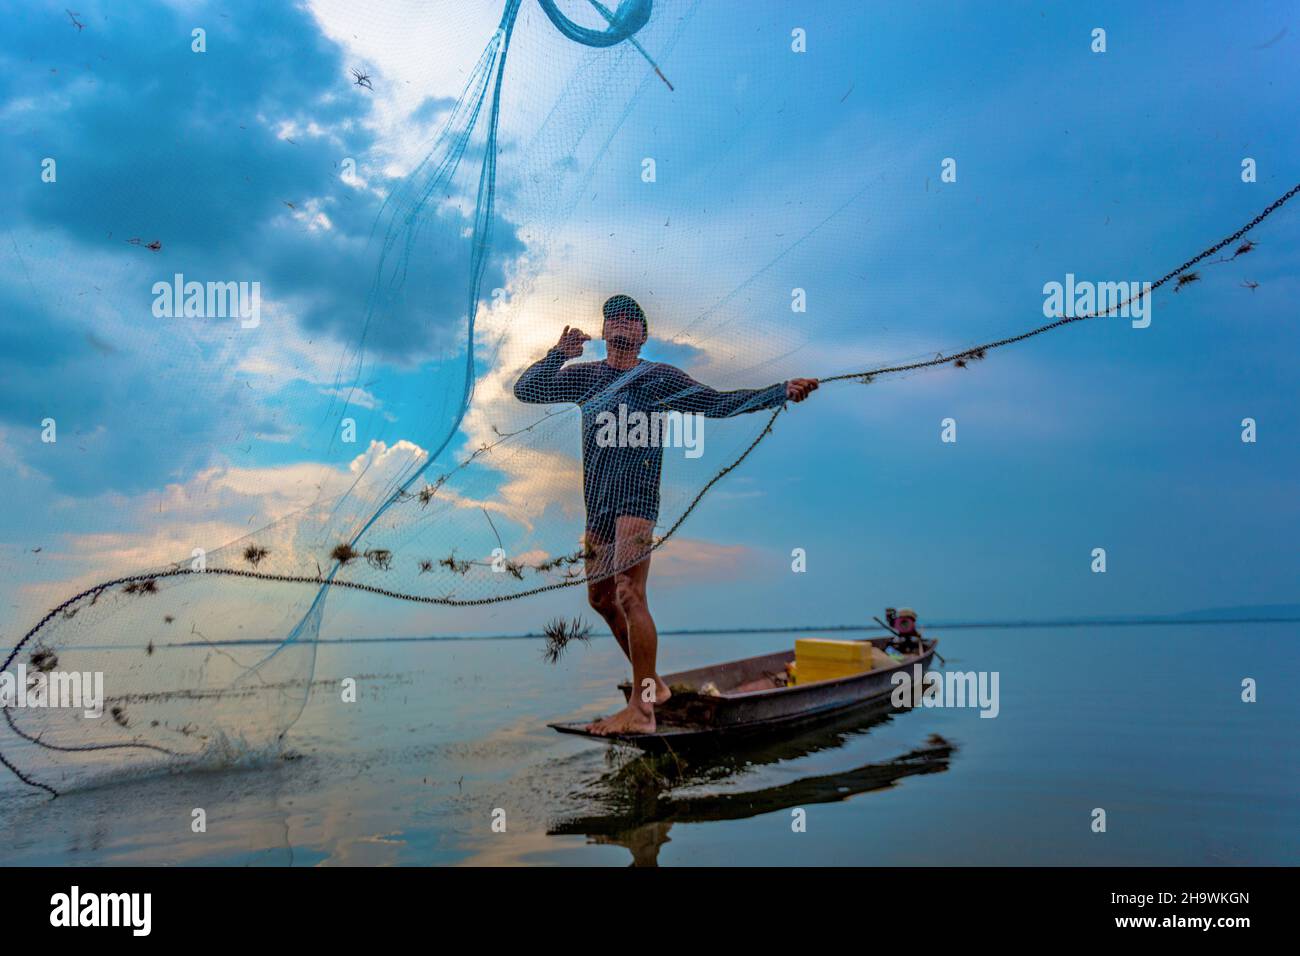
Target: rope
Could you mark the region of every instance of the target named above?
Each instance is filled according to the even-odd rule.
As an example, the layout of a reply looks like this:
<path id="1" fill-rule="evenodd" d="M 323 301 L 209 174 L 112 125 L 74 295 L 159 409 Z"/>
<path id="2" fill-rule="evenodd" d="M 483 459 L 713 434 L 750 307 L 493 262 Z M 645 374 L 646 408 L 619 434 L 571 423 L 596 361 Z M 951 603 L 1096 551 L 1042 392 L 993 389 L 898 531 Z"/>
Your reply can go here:
<path id="1" fill-rule="evenodd" d="M 120 577 L 86 589 L 49 611 L 19 642 L 0 669 L 7 669 L 24 644 L 54 617 L 82 599 L 116 586 L 193 574 L 213 574 L 289 583 L 300 583 L 340 587 L 418 603 L 456 607 L 471 607 L 502 603 L 584 583 L 588 580 L 585 575 L 543 585 L 510 594 L 481 598 L 458 598 L 413 594 L 364 583 L 306 575 L 289 575 L 235 568 L 211 568 L 201 571 L 184 568 L 172 568 L 164 571 Z M 1135 295 L 1105 311 L 1065 317 L 1019 334 L 972 347 L 955 355 L 822 378 L 820 382 L 857 381 L 869 380 L 879 375 L 912 371 L 951 363 L 1025 340 L 1064 326 L 1114 312 L 1139 296 Z M 1141 295 L 1149 295 L 1199 262 L 1237 241 L 1300 192 L 1298 183 L 1239 229 L 1163 276 Z M 738 467 L 772 431 L 785 406 L 776 409 L 761 432 L 737 458 L 722 469 L 705 484 L 666 533 L 646 550 L 655 551 L 669 540 L 717 482 Z"/>
<path id="2" fill-rule="evenodd" d="M 505 595 L 468 599 L 412 594 L 364 583 L 305 575 L 288 575 L 234 568 L 210 568 L 200 571 L 179 567 L 158 572 L 120 577 L 86 589 L 52 609 L 22 637 L 0 668 L 5 671 L 24 646 L 53 618 L 81 600 L 117 586 L 195 574 L 213 574 L 280 582 L 344 588 L 416 603 L 457 607 L 494 605 L 589 582 L 586 574 Z M 1148 296 L 1201 261 L 1235 243 L 1300 192 L 1299 183 L 1271 203 L 1245 225 L 1155 281 L 1149 288 L 1105 310 L 1064 317 L 1027 331 L 970 348 L 949 356 L 940 355 L 931 359 L 822 378 L 821 383 L 847 381 L 870 382 L 875 376 L 913 371 L 980 358 L 988 351 L 1021 342 L 1073 323 L 1112 314 L 1141 297 Z M 654 541 L 632 565 L 658 549 L 672 537 L 716 483 L 739 466 L 772 431 L 779 415 L 784 411 L 784 406 L 776 409 L 761 432 L 740 455 L 705 484 L 664 535 Z M 109 747 L 149 746 L 137 744 L 106 745 L 84 748 L 59 748 L 19 732 L 5 707 L 5 716 L 11 728 L 23 738 L 50 749 L 105 749 Z M 0 762 L 25 783 L 57 795 L 55 790 L 24 775 L 0 753 Z M 622 566 L 601 575 L 601 580 L 626 569 Z"/>
<path id="3" fill-rule="evenodd" d="M 1078 316 L 1067 316 L 1017 335 L 973 347 L 954 355 L 901 365 L 883 367 L 861 373 L 848 373 L 821 379 L 822 383 L 850 380 L 869 381 L 873 376 L 916 370 L 946 364 L 973 357 L 978 358 L 990 350 L 1020 342 L 1071 323 L 1111 314 L 1132 303 L 1139 295 L 1131 295 L 1128 299 L 1107 309 L 1104 313 L 1095 310 Z M 1185 262 L 1159 279 L 1140 295 L 1147 296 L 1194 265 L 1240 239 L 1271 214 L 1300 192 L 1299 183 L 1267 207 L 1252 220 L 1234 233 Z"/>

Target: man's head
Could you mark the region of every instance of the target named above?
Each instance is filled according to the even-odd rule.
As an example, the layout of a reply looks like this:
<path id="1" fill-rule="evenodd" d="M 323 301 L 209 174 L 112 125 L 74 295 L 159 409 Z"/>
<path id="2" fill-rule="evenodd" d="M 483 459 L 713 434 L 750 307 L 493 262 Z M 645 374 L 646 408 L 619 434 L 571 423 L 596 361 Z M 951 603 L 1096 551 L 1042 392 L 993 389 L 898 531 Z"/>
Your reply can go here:
<path id="1" fill-rule="evenodd" d="M 623 351 L 636 351 L 644 344 L 648 337 L 648 324 L 643 310 L 635 300 L 624 294 L 618 294 L 609 298 L 602 307 L 604 319 L 602 336 L 608 345 Z"/>
<path id="2" fill-rule="evenodd" d="M 915 631 L 916 619 L 916 612 L 910 608 L 902 608 L 897 611 L 894 628 L 901 634 L 910 634 Z"/>

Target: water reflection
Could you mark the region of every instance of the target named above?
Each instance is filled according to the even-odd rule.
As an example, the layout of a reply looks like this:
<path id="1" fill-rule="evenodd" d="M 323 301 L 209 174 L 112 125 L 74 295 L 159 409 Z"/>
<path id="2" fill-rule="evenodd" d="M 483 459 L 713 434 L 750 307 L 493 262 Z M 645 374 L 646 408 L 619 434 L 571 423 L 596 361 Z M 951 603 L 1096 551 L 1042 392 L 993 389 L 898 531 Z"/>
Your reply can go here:
<path id="1" fill-rule="evenodd" d="M 702 785 L 716 784 L 766 766 L 797 759 L 838 747 L 898 714 L 885 701 L 885 707 L 857 712 L 799 735 L 712 750 L 693 750 L 688 753 L 644 754 L 615 747 L 608 754 L 610 769 L 590 785 L 584 797 L 601 808 L 596 812 L 559 819 L 548 826 L 548 835 L 582 835 L 595 844 L 624 846 L 631 852 L 633 866 L 654 866 L 674 824 L 740 820 L 792 808 L 844 800 L 855 795 L 887 788 L 905 777 L 946 771 L 956 746 L 935 733 L 923 745 L 890 759 L 867 763 L 846 771 L 805 777 L 794 781 L 753 790 L 698 794 L 681 793 Z"/>

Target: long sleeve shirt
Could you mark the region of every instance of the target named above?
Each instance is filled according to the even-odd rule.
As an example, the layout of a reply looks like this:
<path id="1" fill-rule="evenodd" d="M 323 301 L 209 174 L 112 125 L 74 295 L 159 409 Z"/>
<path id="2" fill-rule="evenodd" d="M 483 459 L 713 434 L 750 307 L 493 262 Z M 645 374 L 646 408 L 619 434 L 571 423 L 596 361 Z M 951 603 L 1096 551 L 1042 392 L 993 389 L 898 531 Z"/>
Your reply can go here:
<path id="1" fill-rule="evenodd" d="M 520 401 L 539 404 L 575 402 L 582 408 L 584 498 L 590 519 L 593 513 L 634 506 L 628 513 L 657 518 L 663 447 L 656 441 L 648 443 L 609 441 L 612 422 L 637 421 L 639 412 L 648 418 L 656 412 L 696 413 L 713 420 L 781 406 L 787 398 L 784 382 L 761 388 L 720 392 L 697 382 L 675 366 L 641 360 L 630 369 L 619 370 L 600 360 L 567 364 L 563 351 L 556 347 L 522 373 L 513 390 Z M 636 434 L 625 427 L 612 429 L 621 437 Z"/>

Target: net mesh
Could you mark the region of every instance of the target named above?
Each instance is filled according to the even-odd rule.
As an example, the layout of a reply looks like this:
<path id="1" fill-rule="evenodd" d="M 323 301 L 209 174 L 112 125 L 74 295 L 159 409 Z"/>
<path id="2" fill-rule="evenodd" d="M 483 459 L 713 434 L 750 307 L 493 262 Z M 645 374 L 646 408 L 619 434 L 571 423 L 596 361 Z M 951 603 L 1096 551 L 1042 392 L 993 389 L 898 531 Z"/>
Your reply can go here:
<path id="1" fill-rule="evenodd" d="M 319 254 L 357 278 L 357 308 L 316 316 L 309 289 L 269 304 L 261 329 L 237 330 L 230 321 L 174 322 L 136 338 L 171 359 L 160 387 L 184 401 L 187 368 L 228 369 L 231 392 L 207 400 L 225 404 L 234 434 L 224 453 L 289 424 L 281 401 L 312 383 L 323 398 L 297 421 L 305 464 L 274 519 L 241 536 L 168 543 L 172 557 L 149 565 L 100 570 L 15 641 L 2 669 L 25 668 L 32 692 L 59 674 L 105 674 L 105 715 L 75 709 L 5 706 L 0 756 L 18 784 L 58 792 L 95 778 L 255 757 L 278 749 L 313 689 L 318 634 L 336 593 L 354 591 L 434 605 L 476 607 L 605 580 L 669 543 L 687 516 L 770 432 L 787 403 L 787 381 L 802 375 L 861 382 L 981 359 L 989 349 L 1024 339 L 1019 322 L 990 315 L 990 341 L 959 341 L 923 322 L 890 318 L 917 305 L 916 260 L 904 226 L 923 200 L 899 198 L 898 158 L 837 138 L 789 92 L 806 78 L 797 57 L 778 57 L 738 80 L 735 63 L 712 63 L 697 37 L 729 24 L 691 2 L 558 3 L 554 0 L 506 0 L 499 24 L 467 68 L 459 97 L 416 102 L 369 165 L 348 174 L 326 196 L 285 201 L 289 225 L 320 241 Z M 142 306 L 124 290 L 166 273 L 204 273 L 203 245 L 161 246 L 171 262 L 109 259 L 97 273 L 108 309 L 137 316 Z M 257 469 L 203 469 L 204 448 L 185 452 L 209 484 L 180 504 L 193 518 L 218 505 L 223 488 L 259 481 Z M 466 45 L 483 20 L 439 8 L 437 24 L 387 21 L 387 43 L 440 30 Z M 124 207 L 146 197 L 155 169 L 114 177 Z M 25 248 L 27 260 L 57 273 L 63 241 L 51 236 Z M 699 85 L 685 92 L 669 66 L 681 45 Z M 152 238 L 143 221 L 124 239 L 147 258 Z M 292 312 L 315 314 L 312 337 L 295 328 Z M 1233 252 L 1245 229 L 1200 253 Z M 816 298 L 824 286 L 835 287 L 833 309 Z M 883 281 L 842 281 L 855 268 Z M 805 319 L 810 300 L 820 312 L 815 327 Z M 358 85 L 384 81 L 358 69 Z M 1192 259 L 1161 282 L 1188 274 Z"/>

